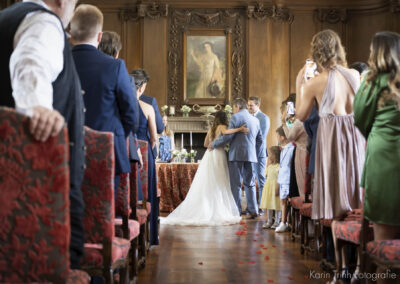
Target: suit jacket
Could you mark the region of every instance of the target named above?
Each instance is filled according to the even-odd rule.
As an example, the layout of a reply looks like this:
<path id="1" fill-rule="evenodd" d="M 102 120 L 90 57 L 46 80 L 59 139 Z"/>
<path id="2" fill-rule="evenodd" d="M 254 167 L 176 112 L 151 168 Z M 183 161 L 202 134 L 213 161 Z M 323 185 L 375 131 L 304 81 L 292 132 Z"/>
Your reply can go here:
<path id="1" fill-rule="evenodd" d="M 229 135 L 224 135 L 219 137 L 212 143 L 212 147 L 215 148 L 223 145 L 230 142 L 229 151 L 229 161 L 240 161 L 256 163 L 258 162 L 258 158 L 262 158 L 263 154 L 264 150 L 262 147 L 262 136 L 260 126 L 258 119 L 253 116 L 246 110 L 242 110 L 237 113 L 233 115 L 230 120 L 229 127 L 230 129 L 234 128 L 238 128 L 245 123 L 248 129 L 249 128 L 250 132 L 246 134 L 241 132 Z"/>
<path id="2" fill-rule="evenodd" d="M 153 106 L 155 113 L 156 125 L 157 129 L 157 133 L 160 134 L 164 131 L 164 125 L 162 119 L 162 117 L 159 111 L 159 106 L 158 108 L 157 100 L 153 97 L 142 94 L 139 99 L 144 102 L 149 104 Z"/>
<path id="3" fill-rule="evenodd" d="M 122 60 L 116 59 L 101 52 L 91 45 L 83 44 L 74 47 L 72 51 L 78 73 L 82 84 L 82 89 L 86 92 L 83 96 L 86 108 L 85 119 L 85 124 L 89 127 L 95 130 L 113 132 L 114 136 L 115 164 L 115 170 L 116 174 L 130 172 L 130 165 L 127 150 L 126 139 L 131 131 L 138 126 L 138 104 L 136 96 L 134 96 L 129 77 L 125 64 Z"/>
<path id="4" fill-rule="evenodd" d="M 260 123 L 260 127 L 262 134 L 262 141 L 263 141 L 262 145 L 262 149 L 265 149 L 262 154 L 263 156 L 261 157 L 268 157 L 267 146 L 267 136 L 270 126 L 270 121 L 269 117 L 265 114 L 263 112 L 259 111 L 255 116 L 259 121 Z"/>

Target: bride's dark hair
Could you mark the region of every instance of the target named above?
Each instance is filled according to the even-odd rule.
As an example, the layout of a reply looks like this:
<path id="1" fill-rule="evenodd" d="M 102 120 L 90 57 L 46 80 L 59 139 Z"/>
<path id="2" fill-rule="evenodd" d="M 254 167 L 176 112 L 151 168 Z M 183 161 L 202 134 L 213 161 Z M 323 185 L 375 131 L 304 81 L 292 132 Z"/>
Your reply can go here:
<path id="1" fill-rule="evenodd" d="M 215 118 L 212 125 L 210 133 L 210 140 L 213 141 L 216 137 L 216 130 L 219 125 L 223 125 L 228 126 L 229 120 L 228 122 L 228 117 L 225 111 L 221 110 L 216 113 Z"/>

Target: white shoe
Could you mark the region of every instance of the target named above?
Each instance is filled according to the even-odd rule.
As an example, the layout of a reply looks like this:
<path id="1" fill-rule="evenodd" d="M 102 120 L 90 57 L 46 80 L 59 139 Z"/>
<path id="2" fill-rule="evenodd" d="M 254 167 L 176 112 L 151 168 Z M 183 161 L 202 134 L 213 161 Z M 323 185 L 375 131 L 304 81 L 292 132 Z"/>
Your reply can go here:
<path id="1" fill-rule="evenodd" d="M 281 222 L 277 228 L 276 227 L 275 232 L 279 233 L 284 232 L 286 232 L 288 228 L 288 225 L 282 222 Z"/>
<path id="2" fill-rule="evenodd" d="M 280 225 L 278 223 L 274 223 L 271 227 L 271 229 L 275 229 Z"/>
<path id="3" fill-rule="evenodd" d="M 265 223 L 264 223 L 262 227 L 264 229 L 266 229 L 271 228 L 271 227 L 273 224 L 269 222 Z"/>

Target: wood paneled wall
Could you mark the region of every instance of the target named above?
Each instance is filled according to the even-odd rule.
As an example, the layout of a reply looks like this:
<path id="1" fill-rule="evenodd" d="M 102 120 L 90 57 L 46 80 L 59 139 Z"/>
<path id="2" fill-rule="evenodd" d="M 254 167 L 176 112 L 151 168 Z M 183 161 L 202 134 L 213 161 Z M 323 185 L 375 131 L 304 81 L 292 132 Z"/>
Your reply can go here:
<path id="1" fill-rule="evenodd" d="M 272 0 L 268 1 L 224 0 L 203 0 L 199 1 L 181 0 L 163 0 L 155 1 L 115 0 L 83 0 L 79 2 L 97 5 L 103 12 L 105 17 L 104 30 L 113 30 L 121 35 L 123 42 L 121 56 L 126 62 L 128 69 L 143 68 L 150 74 L 151 80 L 146 93 L 157 98 L 160 106 L 166 104 L 168 89 L 168 64 L 169 14 L 167 8 L 194 9 L 241 9 L 248 12 L 244 29 L 246 33 L 246 96 L 260 96 L 262 100 L 262 110 L 271 117 L 271 128 L 268 138 L 269 145 L 275 144 L 275 130 L 280 124 L 279 106 L 282 100 L 295 90 L 295 80 L 297 73 L 304 63 L 309 53 L 309 48 L 312 37 L 318 31 L 329 28 L 338 32 L 346 49 L 348 62 L 367 61 L 371 37 L 378 31 L 387 30 L 400 32 L 400 0 Z M 2 7 L 14 1 L 2 0 Z"/>

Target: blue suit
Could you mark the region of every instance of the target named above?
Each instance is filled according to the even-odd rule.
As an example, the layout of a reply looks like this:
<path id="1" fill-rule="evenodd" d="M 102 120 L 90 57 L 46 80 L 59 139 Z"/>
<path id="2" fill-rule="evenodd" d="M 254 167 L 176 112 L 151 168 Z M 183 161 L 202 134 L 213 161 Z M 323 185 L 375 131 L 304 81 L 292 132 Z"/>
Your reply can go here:
<path id="1" fill-rule="evenodd" d="M 78 73 L 81 81 L 82 87 L 85 93 L 83 96 L 86 108 L 85 119 L 85 124 L 89 127 L 95 130 L 113 132 L 114 134 L 115 166 L 116 181 L 120 173 L 125 173 L 130 172 L 130 164 L 127 150 L 126 139 L 131 131 L 137 131 L 138 125 L 138 103 L 131 86 L 129 76 L 124 62 L 120 59 L 116 59 L 101 52 L 91 45 L 82 44 L 74 47 L 72 51 Z"/>
<path id="2" fill-rule="evenodd" d="M 241 212 L 241 184 L 243 180 L 248 206 L 249 213 L 258 213 L 258 207 L 256 199 L 255 182 L 255 176 L 253 164 L 258 162 L 258 158 L 265 155 L 265 149 L 262 149 L 262 135 L 258 119 L 257 119 L 246 110 L 242 110 L 232 116 L 229 125 L 229 129 L 238 128 L 245 123 L 250 132 L 247 134 L 239 132 L 231 135 L 224 135 L 216 139 L 212 144 L 213 149 L 230 142 L 229 153 L 229 167 L 231 190 L 238 208 L 239 212 Z"/>
<path id="3" fill-rule="evenodd" d="M 262 135 L 262 149 L 266 149 L 263 151 L 262 155 L 259 159 L 257 164 L 255 164 L 255 171 L 258 184 L 258 194 L 259 192 L 258 205 L 259 205 L 261 201 L 262 192 L 264 185 L 266 181 L 265 171 L 266 165 L 266 158 L 268 157 L 267 144 L 267 136 L 270 126 L 270 120 L 268 116 L 260 111 L 258 111 L 255 116 L 259 121 L 260 123 L 260 127 Z"/>

